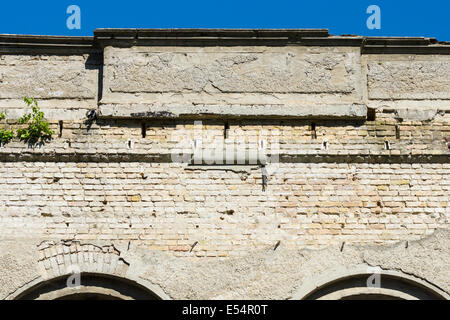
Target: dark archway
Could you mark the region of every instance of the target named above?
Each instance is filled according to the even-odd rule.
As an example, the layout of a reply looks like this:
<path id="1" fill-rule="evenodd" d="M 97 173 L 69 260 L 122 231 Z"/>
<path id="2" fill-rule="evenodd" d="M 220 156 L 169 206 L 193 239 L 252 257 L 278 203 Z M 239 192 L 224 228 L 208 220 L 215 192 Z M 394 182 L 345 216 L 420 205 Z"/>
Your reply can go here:
<path id="1" fill-rule="evenodd" d="M 76 293 L 70 295 L 64 296 L 60 298 L 54 299 L 57 300 L 123 300 L 118 297 L 103 294 L 95 293 Z"/>
<path id="2" fill-rule="evenodd" d="M 142 285 L 130 280 L 112 275 L 91 273 L 81 273 L 80 278 L 81 282 L 79 287 L 68 287 L 67 282 L 69 275 L 63 276 L 38 283 L 15 297 L 16 300 L 160 300 L 161 298 L 151 291 Z"/>
<path id="3" fill-rule="evenodd" d="M 320 285 L 301 298 L 305 300 L 446 300 L 447 298 L 444 293 L 428 284 L 412 280 L 411 278 L 388 273 L 384 273 L 380 274 L 380 287 L 368 287 L 367 281 L 371 274 L 365 273 L 360 273 L 337 278 L 333 280 Z"/>

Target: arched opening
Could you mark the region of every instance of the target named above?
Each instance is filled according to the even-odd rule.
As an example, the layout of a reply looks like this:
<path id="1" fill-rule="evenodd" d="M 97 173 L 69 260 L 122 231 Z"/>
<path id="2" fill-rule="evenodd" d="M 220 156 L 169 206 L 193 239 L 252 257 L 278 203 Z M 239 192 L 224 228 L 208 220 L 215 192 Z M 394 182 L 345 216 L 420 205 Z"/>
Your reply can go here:
<path id="1" fill-rule="evenodd" d="M 122 299 L 115 297 L 101 294 L 93 293 L 87 293 L 83 294 L 81 293 L 79 294 L 74 294 L 55 299 L 56 300 L 122 300 Z"/>
<path id="2" fill-rule="evenodd" d="M 73 287 L 68 285 L 67 281 L 70 275 L 67 275 L 41 282 L 37 284 L 17 295 L 14 299 L 19 300 L 160 300 L 158 296 L 147 288 L 137 282 L 127 279 L 111 275 L 91 273 L 81 273 L 79 286 Z"/>
<path id="3" fill-rule="evenodd" d="M 323 281 L 315 285 L 314 289 L 307 292 L 299 293 L 296 298 L 306 300 L 444 300 L 448 299 L 448 295 L 443 291 L 424 281 L 420 281 L 411 277 L 391 272 L 380 273 L 379 286 L 373 287 L 368 285 L 368 278 L 374 275 L 370 273 L 357 273 L 344 275 L 331 280 Z"/>

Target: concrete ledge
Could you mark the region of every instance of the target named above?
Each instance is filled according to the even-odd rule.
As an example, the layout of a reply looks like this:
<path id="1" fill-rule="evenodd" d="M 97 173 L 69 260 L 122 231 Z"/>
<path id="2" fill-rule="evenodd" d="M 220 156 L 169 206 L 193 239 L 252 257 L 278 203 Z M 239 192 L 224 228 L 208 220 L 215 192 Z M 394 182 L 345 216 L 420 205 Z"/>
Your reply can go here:
<path id="1" fill-rule="evenodd" d="M 210 162 L 210 157 L 198 163 L 194 164 L 194 155 L 191 153 L 186 153 L 182 155 L 175 153 L 140 153 L 96 152 L 48 152 L 37 150 L 28 152 L 21 150 L 4 150 L 0 149 L 0 162 L 82 162 L 86 163 L 91 162 L 103 163 L 126 162 L 161 163 L 178 163 L 181 165 L 193 164 L 192 169 L 195 169 L 198 165 L 208 166 L 212 169 L 226 169 L 239 167 L 283 163 L 368 163 L 372 164 L 385 163 L 450 163 L 450 159 L 449 155 L 421 154 L 414 155 L 408 154 L 399 155 L 379 154 L 360 154 L 356 155 L 348 154 L 345 155 L 328 153 L 306 154 L 302 153 L 290 154 L 283 153 L 279 154 L 268 154 L 259 159 L 249 158 L 247 154 L 241 158 L 235 158 L 233 162 L 228 163 L 224 160 L 223 164 L 217 165 Z"/>
<path id="2" fill-rule="evenodd" d="M 164 118 L 288 118 L 311 119 L 367 119 L 367 106 L 362 104 L 346 105 L 310 105 L 306 106 L 272 105 L 180 105 L 155 106 L 140 104 L 105 104 L 99 106 L 99 118 L 143 119 Z"/>
<path id="3" fill-rule="evenodd" d="M 5 53 L 17 50 L 42 50 L 46 51 L 75 50 L 98 49 L 110 45 L 130 47 L 137 44 L 153 46 L 166 45 L 198 45 L 202 46 L 211 45 L 290 45 L 313 46 L 354 46 L 361 47 L 363 54 L 415 53 L 420 54 L 450 54 L 450 42 L 439 42 L 436 38 L 416 37 L 366 37 L 354 35 L 342 35 L 338 36 L 330 35 L 327 29 L 131 29 L 118 29 L 95 29 L 93 37 L 21 35 L 0 34 L 0 52 Z"/>
<path id="4" fill-rule="evenodd" d="M 86 53 L 100 53 L 101 51 L 99 47 L 95 45 L 94 37 L 61 36 L 23 35 L 0 34 L 0 54 L 19 54 L 23 53 L 30 54 L 67 54 L 67 52 L 80 55 Z"/>
<path id="5" fill-rule="evenodd" d="M 246 38 L 250 39 L 255 38 L 290 38 L 313 37 L 329 37 L 328 29 L 203 29 L 188 28 L 168 29 L 145 29 L 123 28 L 101 28 L 94 30 L 94 35 L 96 39 L 135 39 L 176 38 L 226 38 Z"/>

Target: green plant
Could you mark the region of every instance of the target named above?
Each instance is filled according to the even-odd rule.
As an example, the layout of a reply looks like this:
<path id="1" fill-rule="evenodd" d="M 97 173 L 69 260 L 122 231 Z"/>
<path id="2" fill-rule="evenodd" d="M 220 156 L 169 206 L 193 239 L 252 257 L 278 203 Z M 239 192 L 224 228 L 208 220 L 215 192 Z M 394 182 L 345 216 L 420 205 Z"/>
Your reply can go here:
<path id="1" fill-rule="evenodd" d="M 30 98 L 24 97 L 24 102 L 30 107 L 32 112 L 25 115 L 18 120 L 19 124 L 28 124 L 28 128 L 22 128 L 17 130 L 17 136 L 23 141 L 31 143 L 35 143 L 39 141 L 44 142 L 50 140 L 53 133 L 55 132 L 51 130 L 47 121 L 45 121 L 44 114 L 40 109 L 37 102 L 34 98 Z"/>
<path id="2" fill-rule="evenodd" d="M 8 143 L 13 139 L 14 135 L 14 134 L 12 130 L 7 130 L 6 128 L 4 129 L 0 129 L 0 146 L 2 146 Z M 1 112 L 0 113 L 0 121 L 5 119 L 5 114 Z"/>

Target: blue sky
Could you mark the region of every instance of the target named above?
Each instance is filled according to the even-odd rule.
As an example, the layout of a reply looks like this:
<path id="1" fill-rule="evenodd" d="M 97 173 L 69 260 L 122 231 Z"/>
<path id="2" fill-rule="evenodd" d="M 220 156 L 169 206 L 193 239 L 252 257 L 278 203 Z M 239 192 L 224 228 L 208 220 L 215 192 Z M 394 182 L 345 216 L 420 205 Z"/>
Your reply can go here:
<path id="1" fill-rule="evenodd" d="M 152 0 L 102 1 L 96 0 L 8 1 L 4 0 L 0 8 L 0 33 L 15 34 L 24 34 L 92 36 L 95 28 L 276 28 L 328 28 L 331 34 L 337 35 L 346 34 L 354 34 L 372 36 L 420 36 L 435 37 L 442 41 L 450 41 L 450 0 L 429 0 L 425 1 L 409 0 L 289 0 L 183 0 Z M 81 30 L 69 30 L 66 25 L 66 21 L 69 16 L 66 12 L 68 5 L 78 5 L 81 10 Z M 365 10 L 371 5 L 378 5 L 381 10 L 381 30 L 369 30 L 365 24 L 369 15 Z"/>

